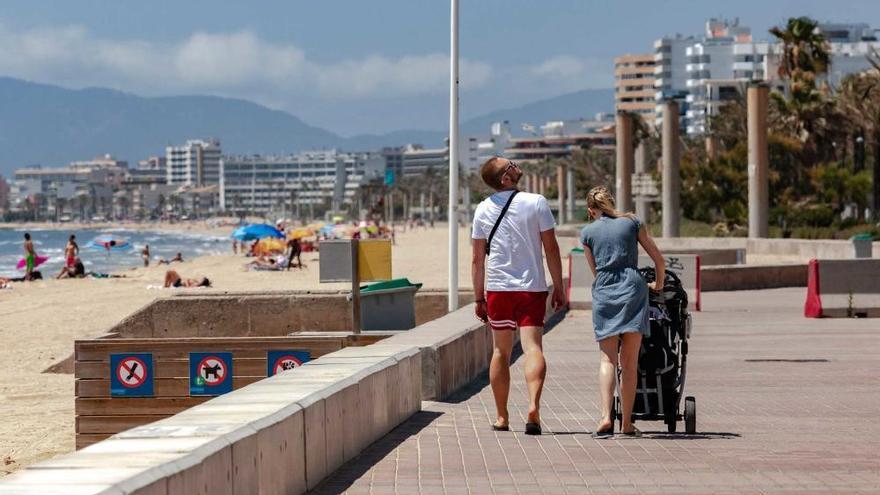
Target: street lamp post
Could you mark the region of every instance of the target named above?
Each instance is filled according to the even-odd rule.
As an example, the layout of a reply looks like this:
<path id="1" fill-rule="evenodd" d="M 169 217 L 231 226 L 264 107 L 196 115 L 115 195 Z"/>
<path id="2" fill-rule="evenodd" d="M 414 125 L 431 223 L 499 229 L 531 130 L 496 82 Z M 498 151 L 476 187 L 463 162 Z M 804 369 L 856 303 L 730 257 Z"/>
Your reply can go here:
<path id="1" fill-rule="evenodd" d="M 452 312 L 458 309 L 458 224 L 457 220 L 458 166 L 458 108 L 459 60 L 458 27 L 459 0 L 451 0 L 450 31 L 450 71 L 449 154 L 449 194 L 448 217 L 449 258 L 448 275 L 448 311 Z"/>

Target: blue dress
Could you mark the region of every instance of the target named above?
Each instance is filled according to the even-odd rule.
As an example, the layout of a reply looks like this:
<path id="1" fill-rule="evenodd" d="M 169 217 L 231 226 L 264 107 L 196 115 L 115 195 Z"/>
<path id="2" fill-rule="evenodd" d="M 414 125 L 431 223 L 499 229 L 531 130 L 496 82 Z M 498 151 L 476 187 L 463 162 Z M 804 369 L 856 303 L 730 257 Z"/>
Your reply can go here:
<path id="1" fill-rule="evenodd" d="M 581 233 L 581 243 L 591 250 L 596 264 L 596 275 L 592 288 L 592 314 L 596 341 L 628 332 L 639 332 L 645 335 L 649 330 L 648 303 L 648 289 L 646 283 L 637 270 L 638 256 L 638 234 L 641 223 L 638 219 L 623 217 L 614 218 L 604 215 L 586 226 Z"/>

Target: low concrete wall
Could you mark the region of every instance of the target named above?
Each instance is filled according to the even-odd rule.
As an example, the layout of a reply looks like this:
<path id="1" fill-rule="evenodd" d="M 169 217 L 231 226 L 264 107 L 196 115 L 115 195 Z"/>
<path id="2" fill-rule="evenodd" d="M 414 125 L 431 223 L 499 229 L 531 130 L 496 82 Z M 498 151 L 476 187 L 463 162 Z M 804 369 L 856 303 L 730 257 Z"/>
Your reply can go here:
<path id="1" fill-rule="evenodd" d="M 756 239 L 729 237 L 685 238 L 665 238 L 659 237 L 654 239 L 661 251 L 694 253 L 698 251 L 746 249 L 747 255 L 768 255 L 798 257 L 806 261 L 813 258 L 828 259 L 854 259 L 854 250 L 852 242 L 848 240 L 773 239 Z M 572 226 L 565 226 L 557 229 L 560 240 L 560 245 L 565 249 L 579 247 L 578 239 L 580 228 Z M 880 258 L 880 242 L 873 242 L 873 258 Z"/>
<path id="2" fill-rule="evenodd" d="M 195 294 L 183 294 L 155 300 L 123 320 L 107 332 L 126 338 L 280 336 L 303 331 L 351 331 L 351 303 L 346 299 L 347 291 L 270 291 L 257 293 L 238 293 L 232 292 Z M 446 314 L 448 308 L 446 291 L 420 289 L 415 298 L 417 326 Z M 473 292 L 460 292 L 459 305 L 473 302 Z"/>
<path id="3" fill-rule="evenodd" d="M 0 494 L 44 495 L 61 494 L 125 494 L 148 495 L 194 494 L 299 494 L 315 487 L 320 481 L 420 409 L 422 398 L 443 398 L 485 371 L 492 348 L 490 331 L 474 320 L 472 304 L 430 323 L 366 347 L 352 347 L 333 352 L 293 370 L 260 381 L 198 405 L 168 418 L 123 432 L 76 452 L 28 467 L 0 480 Z"/>
<path id="4" fill-rule="evenodd" d="M 793 264 L 795 265 L 734 265 L 705 267 L 701 269 L 702 285 L 702 291 L 718 291 L 751 290 L 790 287 L 807 287 L 807 265 Z"/>

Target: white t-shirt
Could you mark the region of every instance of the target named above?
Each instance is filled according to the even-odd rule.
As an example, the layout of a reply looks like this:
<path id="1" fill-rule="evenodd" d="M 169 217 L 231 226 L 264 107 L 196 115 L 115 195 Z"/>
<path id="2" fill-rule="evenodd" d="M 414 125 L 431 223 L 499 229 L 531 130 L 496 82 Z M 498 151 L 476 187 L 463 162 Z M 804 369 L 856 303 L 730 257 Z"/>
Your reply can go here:
<path id="1" fill-rule="evenodd" d="M 540 233 L 555 228 L 555 221 L 546 199 L 541 195 L 523 192 L 518 192 L 499 226 L 493 238 L 487 264 L 486 291 L 518 291 L 539 292 L 548 291 L 543 263 L 542 248 Z M 492 229 L 512 191 L 502 191 L 492 195 L 477 206 L 474 217 L 472 235 L 472 239 L 488 239 Z"/>

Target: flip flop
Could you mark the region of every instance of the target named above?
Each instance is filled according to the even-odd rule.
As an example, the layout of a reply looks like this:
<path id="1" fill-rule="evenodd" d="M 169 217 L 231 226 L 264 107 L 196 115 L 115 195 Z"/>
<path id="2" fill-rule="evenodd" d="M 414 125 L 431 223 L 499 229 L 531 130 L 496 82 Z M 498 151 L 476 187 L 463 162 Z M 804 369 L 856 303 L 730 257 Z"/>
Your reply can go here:
<path id="1" fill-rule="evenodd" d="M 525 435 L 542 435 L 542 430 L 540 424 L 531 422 L 527 422 L 525 426 Z"/>
<path id="2" fill-rule="evenodd" d="M 505 432 L 510 431 L 509 425 L 503 425 L 492 424 L 491 426 L 493 431 L 498 431 Z"/>
<path id="3" fill-rule="evenodd" d="M 595 439 L 600 439 L 613 437 L 614 433 L 613 428 L 612 428 L 600 431 L 595 431 L 591 433 L 591 437 Z"/>

